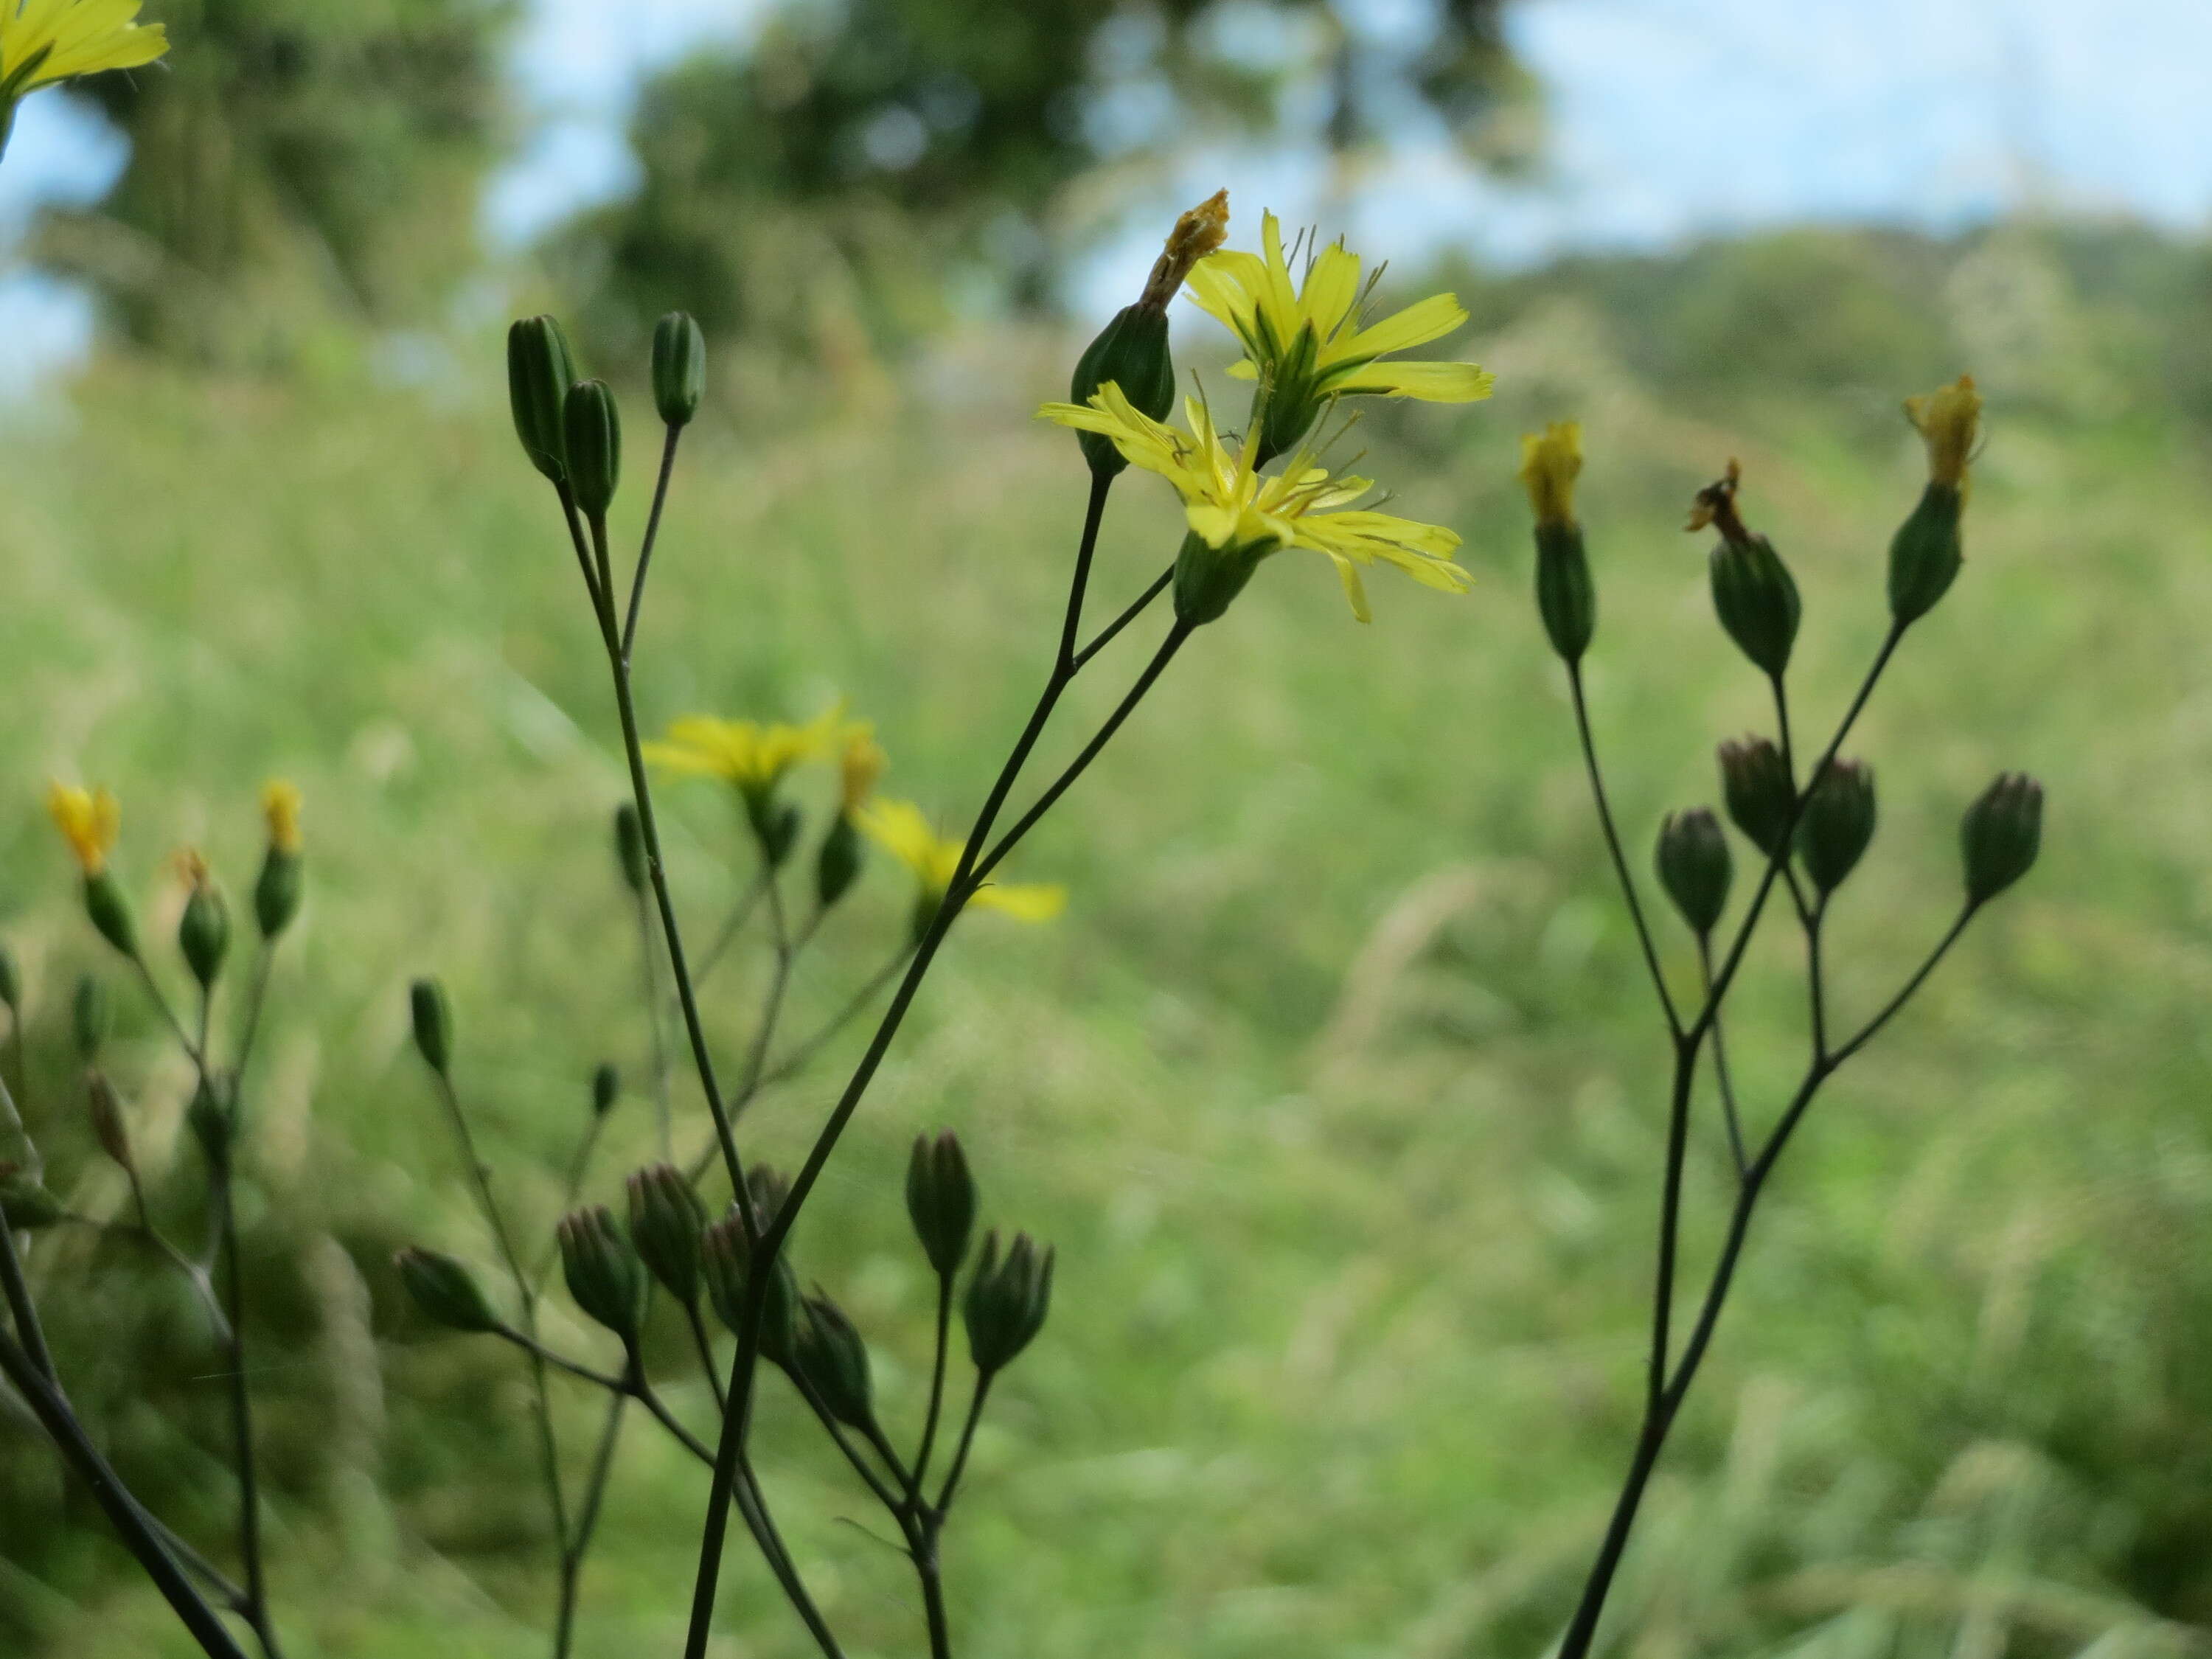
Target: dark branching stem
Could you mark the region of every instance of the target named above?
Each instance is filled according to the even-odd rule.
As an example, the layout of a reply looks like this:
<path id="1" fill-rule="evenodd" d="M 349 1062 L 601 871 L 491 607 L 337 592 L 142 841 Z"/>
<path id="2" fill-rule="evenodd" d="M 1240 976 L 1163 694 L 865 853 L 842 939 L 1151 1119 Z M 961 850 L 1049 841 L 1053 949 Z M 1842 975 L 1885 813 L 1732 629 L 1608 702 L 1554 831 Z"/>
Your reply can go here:
<path id="1" fill-rule="evenodd" d="M 933 1507 L 941 1516 L 950 1511 L 966 1468 L 975 1434 L 995 1373 L 979 1373 L 951 1467 Z"/>
<path id="2" fill-rule="evenodd" d="M 1073 665 L 1078 672 L 1146 611 L 1172 584 L 1176 567 L 1171 562 L 1130 605 L 1109 623 L 1074 656 Z"/>
<path id="3" fill-rule="evenodd" d="M 1727 1058 L 1723 1021 L 1717 1013 L 1711 1027 L 1717 1079 L 1733 1165 L 1740 1182 L 1748 1172 L 1748 1157 L 1729 1066 Z M 1698 942 L 1703 995 L 1711 997 L 1713 983 L 1713 965 L 1709 933 L 1700 933 Z"/>
<path id="4" fill-rule="evenodd" d="M 939 1276 L 932 1380 L 923 1431 L 912 1468 L 912 1489 L 917 1495 L 927 1478 L 941 1419 L 949 1356 L 951 1321 L 955 1286 L 955 1274 L 948 1273 Z"/>
<path id="5" fill-rule="evenodd" d="M 574 1531 L 562 1541 L 558 1608 L 553 1650 L 555 1659 L 568 1659 L 572 1650 L 577 1598 L 584 1561 L 592 1543 L 629 1395 L 617 1391 L 610 1397 L 607 1413 L 593 1458 Z"/>
<path id="6" fill-rule="evenodd" d="M 1603 837 L 1638 937 L 1639 945 L 1668 1030 L 1680 1042 L 1683 1028 L 1672 998 L 1638 893 L 1638 888 L 1626 860 L 1606 792 L 1590 726 L 1580 660 L 1568 662 L 1567 670 L 1579 743 Z"/>
<path id="7" fill-rule="evenodd" d="M 1075 647 L 1091 562 L 1111 483 L 1110 477 L 1094 475 L 1053 669 L 1023 730 L 976 817 L 951 880 L 866 1050 L 805 1158 L 775 1221 L 758 1241 L 757 1260 L 772 1262 L 879 1067 L 952 924 L 988 871 L 982 853 L 998 817 L 1066 687 L 1079 671 Z M 767 1272 L 755 1273 L 744 1304 L 701 1547 L 685 1650 L 686 1659 L 704 1659 L 711 1628 L 731 1495 L 738 1476 L 749 1416 Z M 1179 624 L 1141 681 L 1148 690 L 1188 633 Z M 1055 800 L 1089 763 L 1101 744 L 1095 740 L 1047 795 Z M 1008 848 L 1039 813 L 1034 809 L 1001 847 Z M 1134 703 L 1127 697 L 1108 724 L 1117 727 Z"/>
<path id="8" fill-rule="evenodd" d="M 670 423 L 666 428 L 658 477 L 647 525 L 635 571 L 620 641 L 621 661 L 625 670 L 630 662 L 645 592 L 649 565 L 657 539 L 683 427 Z"/>

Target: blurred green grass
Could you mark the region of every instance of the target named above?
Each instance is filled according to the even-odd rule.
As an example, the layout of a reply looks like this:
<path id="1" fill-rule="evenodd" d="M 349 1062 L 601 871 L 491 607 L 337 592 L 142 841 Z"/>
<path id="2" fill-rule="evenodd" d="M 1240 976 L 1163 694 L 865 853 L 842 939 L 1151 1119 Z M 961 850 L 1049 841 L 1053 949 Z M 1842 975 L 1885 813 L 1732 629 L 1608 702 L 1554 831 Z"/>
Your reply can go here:
<path id="1" fill-rule="evenodd" d="M 948 1546 L 956 1631 L 974 1658 L 1536 1654 L 1556 1631 L 1593 1545 L 1634 1431 L 1665 1056 L 1528 596 L 1515 434 L 1579 412 L 1591 451 L 1583 500 L 1601 587 L 1594 704 L 1623 821 L 1640 865 L 1660 814 L 1711 796 L 1711 744 L 1764 718 L 1761 689 L 1712 625 L 1698 546 L 1676 527 L 1696 485 L 1743 459 L 1748 507 L 1806 590 L 1800 730 L 1826 729 L 1884 622 L 1881 550 L 1917 489 L 1920 459 L 1891 398 L 1926 387 L 1679 391 L 1563 290 L 1497 301 L 1473 352 L 1500 371 L 1496 402 L 1463 414 L 1395 410 L 1369 425 L 1400 510 L 1460 527 L 1478 586 L 1459 601 L 1380 580 L 1363 630 L 1303 555 L 1272 564 L 1225 623 L 1203 636 L 1015 872 L 1066 882 L 1074 902 L 1050 929 L 963 923 L 799 1237 L 802 1267 L 845 1302 L 875 1341 L 882 1393 L 908 1424 L 926 1382 L 927 1295 L 896 1200 L 906 1141 L 948 1125 L 969 1143 L 988 1217 L 1058 1243 L 1052 1323 L 1000 1392 Z M 459 1073 L 507 1188 L 543 1230 L 583 1115 L 586 1078 L 611 1055 L 635 1075 L 635 934 L 606 849 L 623 778 L 600 663 L 551 505 L 514 450 L 489 330 L 432 392 L 177 378 L 104 362 L 77 389 L 64 426 L 25 424 L 0 616 L 19 718 L 0 728 L 0 898 L 33 1001 L 31 1109 L 80 1208 L 120 1199 L 70 1107 L 58 1010 L 99 963 L 67 901 L 64 859 L 35 806 L 48 775 L 113 784 L 125 804 L 124 869 L 155 913 L 161 855 L 204 844 L 237 894 L 251 880 L 254 793 L 281 771 L 301 784 L 312 899 L 277 971 L 250 1209 L 277 1584 L 294 1654 L 533 1655 L 549 1594 L 518 1368 L 415 1324 L 383 1266 L 408 1241 L 489 1258 L 409 1048 L 405 982 L 442 975 L 460 1030 Z M 1993 392 L 1962 584 L 1917 632 L 1851 747 L 1877 765 L 1884 818 L 1833 923 L 1835 998 L 1878 1006 L 1954 902 L 1956 813 L 2000 767 L 2050 787 L 2045 862 L 1867 1058 L 1845 1073 L 1793 1153 L 1649 1511 L 1617 1603 L 1620 1651 L 1652 1656 L 2196 1653 L 2212 1644 L 2212 1124 L 2202 1034 L 2212 733 L 2200 646 L 2212 621 L 2205 437 L 2126 396 L 2054 398 L 2027 358 L 1966 364 Z M 950 346 L 896 401 L 860 414 L 743 406 L 688 445 L 647 607 L 639 696 L 649 721 L 692 711 L 802 716 L 842 696 L 894 757 L 889 787 L 956 820 L 978 798 L 1044 668 L 1083 476 L 1064 436 L 1034 429 L 1028 408 L 1060 384 L 1059 343 Z M 64 1242 L 44 1270 L 104 1293 L 60 1298 L 56 1340 L 125 1468 L 220 1550 L 216 1360 L 189 1309 L 124 1248 Z M 50 1656 L 185 1651 L 10 1421 L 0 1626 Z M 914 1651 L 919 1608 L 896 1555 L 778 1386 L 763 1422 L 766 1478 L 824 1605 L 857 1655 Z M 680 1637 L 701 1474 L 641 1427 L 586 1579 L 586 1654 L 672 1650 Z M 1754 954 L 1732 1054 L 1750 1100 L 1772 1104 L 1803 1037 L 1792 943 L 1778 927 Z M 162 1203 L 190 1221 L 190 1164 L 176 1135 L 185 1079 L 129 998 L 118 1069 L 137 1102 Z M 678 885 L 702 934 L 742 874 L 733 816 L 708 786 L 670 786 Z M 801 975 L 797 1030 L 872 968 L 904 914 L 888 871 L 840 916 Z M 1137 478 L 1117 492 L 1097 591 L 1133 592 L 1171 548 L 1171 505 Z M 755 1565 L 733 1551 L 719 1652 L 798 1654 L 801 1639 Z M 758 1109 L 755 1144 L 786 1163 L 841 1078 L 834 1060 Z M 1109 707 L 1145 647 L 1132 638 L 1071 696 L 1056 754 Z M 1693 1252 L 1724 1202 L 1710 1110 L 1694 1155 Z M 598 1182 L 647 1155 L 649 1109 L 623 1107 Z M 758 980 L 732 974 L 712 998 L 726 1053 Z M 594 1402 L 564 1400 L 579 1455 Z"/>

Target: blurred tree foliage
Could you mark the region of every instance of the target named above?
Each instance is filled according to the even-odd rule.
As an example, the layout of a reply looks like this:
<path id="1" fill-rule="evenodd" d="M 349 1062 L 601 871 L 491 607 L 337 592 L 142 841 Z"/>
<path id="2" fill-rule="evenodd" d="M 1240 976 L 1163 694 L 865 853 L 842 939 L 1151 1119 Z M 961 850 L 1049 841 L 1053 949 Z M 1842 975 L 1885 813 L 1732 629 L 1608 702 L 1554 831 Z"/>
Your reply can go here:
<path id="1" fill-rule="evenodd" d="M 1375 9 L 1316 0 L 1121 0 L 1009 5 L 993 0 L 793 0 L 747 50 L 698 57 L 659 76 L 643 91 L 631 131 L 642 182 L 630 198 L 581 216 L 557 234 L 550 251 L 602 349 L 632 356 L 653 317 L 680 303 L 714 332 L 774 342 L 820 363 L 918 331 L 968 297 L 1033 309 L 1048 307 L 1071 223 L 1093 225 L 1153 163 L 1205 139 L 1322 143 L 1341 160 L 1410 126 L 1449 127 L 1472 152 L 1494 161 L 1518 151 L 1508 113 L 1528 106 L 1498 25 L 1503 0 L 1425 0 L 1389 32 L 1358 22 Z"/>
<path id="2" fill-rule="evenodd" d="M 157 10 L 179 46 L 156 70 L 88 82 L 86 90 L 132 139 L 131 160 L 117 189 L 94 210 L 52 215 L 41 228 L 36 252 L 46 266 L 89 282 L 137 343 L 216 362 L 284 361 L 331 319 L 386 323 L 422 316 L 476 264 L 478 197 L 501 123 L 497 49 L 517 0 L 169 0 Z"/>

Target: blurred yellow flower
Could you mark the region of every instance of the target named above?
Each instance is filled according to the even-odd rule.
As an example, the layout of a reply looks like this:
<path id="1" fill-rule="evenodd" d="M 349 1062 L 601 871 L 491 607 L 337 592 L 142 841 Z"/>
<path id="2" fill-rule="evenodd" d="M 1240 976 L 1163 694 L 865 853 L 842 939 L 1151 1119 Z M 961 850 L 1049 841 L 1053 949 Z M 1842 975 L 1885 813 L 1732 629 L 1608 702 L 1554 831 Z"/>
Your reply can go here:
<path id="1" fill-rule="evenodd" d="M 1522 463 L 1519 476 L 1527 491 L 1538 524 L 1548 526 L 1566 526 L 1574 523 L 1573 487 L 1583 464 L 1579 422 L 1565 422 L 1550 423 L 1543 433 L 1523 434 Z"/>
<path id="2" fill-rule="evenodd" d="M 664 769 L 677 774 L 720 778 L 751 797 L 770 794 L 793 766 L 828 757 L 848 726 L 841 704 L 803 725 L 767 724 L 700 715 L 681 718 L 671 723 L 665 740 L 642 745 L 647 760 Z"/>
<path id="3" fill-rule="evenodd" d="M 51 782 L 46 799 L 49 814 L 88 878 L 100 876 L 119 834 L 119 804 L 115 796 L 105 788 L 94 791 Z"/>
<path id="4" fill-rule="evenodd" d="M 0 98 L 13 100 L 38 87 L 95 71 L 141 66 L 163 56 L 167 45 L 162 25 L 138 25 L 139 0 L 0 0 Z"/>
<path id="5" fill-rule="evenodd" d="M 289 781 L 279 779 L 266 782 L 262 792 L 261 801 L 270 845 L 282 854 L 296 854 L 301 850 L 302 842 L 299 821 L 303 800 L 299 788 Z"/>
<path id="6" fill-rule="evenodd" d="M 965 842 L 938 835 L 917 805 L 902 800 L 879 799 L 864 807 L 854 818 L 860 830 L 915 872 L 926 905 L 933 905 L 948 890 L 959 865 Z M 980 889 L 970 902 L 975 908 L 993 909 L 1024 921 L 1041 922 L 1054 919 L 1066 908 L 1066 890 L 1057 884 L 1006 884 L 993 883 Z"/>
<path id="7" fill-rule="evenodd" d="M 1047 404 L 1039 413 L 1059 424 L 1105 434 L 1129 462 L 1167 478 L 1182 496 L 1191 532 L 1227 557 L 1254 562 L 1287 546 L 1323 552 L 1334 564 L 1356 618 L 1371 620 L 1358 567 L 1381 562 L 1395 565 L 1426 586 L 1455 592 L 1467 592 L 1470 578 L 1449 556 L 1462 538 L 1447 528 L 1370 510 L 1340 510 L 1373 488 L 1371 481 L 1357 477 L 1334 479 L 1307 454 L 1294 459 L 1279 476 L 1256 471 L 1257 435 L 1249 434 L 1237 453 L 1224 445 L 1202 401 L 1187 398 L 1185 411 L 1191 434 L 1154 420 L 1132 405 L 1116 385 L 1108 384 L 1085 404 Z"/>
<path id="8" fill-rule="evenodd" d="M 847 731 L 841 763 L 841 808 L 846 817 L 851 817 L 864 807 L 888 765 L 888 756 L 872 735 L 872 727 L 859 724 Z"/>
<path id="9" fill-rule="evenodd" d="M 1962 375 L 1957 381 L 1930 393 L 1905 400 L 1907 416 L 1920 432 L 1927 447 L 1931 482 L 1963 488 L 1978 434 L 1982 401 L 1971 375 Z"/>
<path id="10" fill-rule="evenodd" d="M 1370 393 L 1449 403 L 1475 401 L 1491 396 L 1495 378 L 1475 364 L 1451 362 L 1383 362 L 1382 357 L 1441 337 L 1467 323 L 1468 315 L 1451 294 L 1436 295 L 1370 325 L 1363 325 L 1362 312 L 1374 280 L 1362 281 L 1360 258 L 1337 242 L 1318 251 L 1296 285 L 1282 246 L 1279 221 L 1271 211 L 1263 215 L 1263 254 L 1229 250 L 1212 253 L 1192 271 L 1188 285 L 1197 303 L 1233 331 L 1248 354 L 1230 373 L 1282 387 L 1286 394 L 1321 398 L 1340 394 Z"/>

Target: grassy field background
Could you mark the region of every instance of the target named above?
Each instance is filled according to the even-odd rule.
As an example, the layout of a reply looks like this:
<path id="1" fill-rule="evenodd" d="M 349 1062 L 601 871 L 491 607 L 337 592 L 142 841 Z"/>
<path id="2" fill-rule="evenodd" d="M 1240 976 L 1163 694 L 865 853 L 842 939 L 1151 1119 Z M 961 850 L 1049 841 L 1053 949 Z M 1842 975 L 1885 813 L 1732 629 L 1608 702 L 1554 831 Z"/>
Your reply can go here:
<path id="1" fill-rule="evenodd" d="M 1389 411 L 1368 462 L 1404 511 L 1455 525 L 1476 590 L 1453 600 L 1378 577 L 1371 629 L 1316 558 L 1287 554 L 1202 636 L 1012 874 L 1066 882 L 1069 915 L 1050 928 L 963 923 L 797 1243 L 872 1340 L 890 1421 L 911 1426 L 926 1383 L 928 1289 L 896 1194 L 918 1129 L 959 1129 L 985 1189 L 986 1218 L 1057 1243 L 1054 1316 L 1002 1387 L 950 1539 L 955 1631 L 973 1659 L 1540 1653 L 1570 1605 L 1635 1430 L 1665 1043 L 1607 875 L 1529 596 L 1516 434 L 1579 414 L 1591 453 L 1583 495 L 1602 621 L 1590 672 L 1596 720 L 1638 869 L 1666 808 L 1713 799 L 1712 744 L 1765 716 L 1762 689 L 1711 617 L 1699 541 L 1679 529 L 1691 493 L 1741 456 L 1747 510 L 1793 562 L 1806 598 L 1800 729 L 1823 733 L 1885 621 L 1881 555 L 1922 463 L 1894 400 L 1970 367 L 1992 394 L 1954 597 L 1915 633 L 1851 748 L 1876 764 L 1883 817 L 1833 922 L 1834 998 L 1875 1008 L 1942 928 L 1958 894 L 1959 812 L 2002 768 L 2047 782 L 2046 854 L 1934 984 L 1834 1085 L 1786 1166 L 1616 1603 L 1615 1652 L 1875 1657 L 2199 1654 L 2212 1649 L 2212 1111 L 2201 1011 L 2212 978 L 2212 489 L 2205 434 L 2063 240 L 1936 253 L 1844 240 L 1747 254 L 1734 302 L 1709 270 L 1608 266 L 1470 289 L 1497 401 L 1465 411 Z M 407 1036 L 405 987 L 444 977 L 459 1025 L 459 1073 L 502 1182 L 543 1231 L 601 1057 L 644 1063 L 635 933 L 606 848 L 620 750 L 595 644 L 557 521 L 499 399 L 497 331 L 470 336 L 426 386 L 338 361 L 287 386 L 95 367 L 63 421 L 24 419 L 13 459 L 0 614 L 17 717 L 0 726 L 6 937 L 26 964 L 30 1109 L 76 1207 L 112 1213 L 120 1178 L 99 1163 L 72 1104 L 68 988 L 104 969 L 36 801 L 49 775 L 112 783 L 125 805 L 122 865 L 150 916 L 179 901 L 158 877 L 168 848 L 200 844 L 241 897 L 264 775 L 305 790 L 312 896 L 280 961 L 247 1194 L 277 1586 L 293 1655 L 535 1654 L 550 1607 L 521 1373 L 512 1355 L 424 1330 L 386 1266 L 410 1241 L 489 1260 Z M 649 723 L 691 711 L 792 717 L 842 696 L 893 757 L 888 786 L 949 822 L 973 809 L 1047 664 L 1080 506 L 1073 446 L 1028 412 L 1064 382 L 1065 342 L 954 343 L 869 403 L 836 411 L 727 399 L 687 447 L 648 605 L 639 694 Z M 58 1348 L 117 1458 L 183 1529 L 219 1552 L 227 1498 L 216 1359 L 188 1305 L 125 1245 L 73 1236 L 46 1249 Z M 0 1632 L 52 1659 L 187 1650 L 12 1419 L 0 1420 Z M 854 1655 L 915 1652 L 920 1612 L 863 1499 L 773 1384 L 763 1466 L 792 1539 Z M 587 1582 L 580 1652 L 673 1650 L 704 1480 L 657 1434 L 635 1425 Z M 189 1230 L 193 1163 L 178 1133 L 185 1077 L 119 982 L 116 1070 L 129 1083 L 159 1203 Z M 1794 939 L 1763 938 L 1730 1032 L 1753 1111 L 1794 1083 L 1803 1039 Z M 695 937 L 745 873 L 733 816 L 716 789 L 672 784 L 663 795 Z M 800 975 L 804 1030 L 880 959 L 907 890 L 879 866 Z M 1101 557 L 1102 612 L 1173 546 L 1172 503 L 1141 477 L 1120 489 Z M 803 1640 L 763 1574 L 733 1551 L 719 1653 L 796 1655 Z M 789 1163 L 858 1040 L 765 1102 L 754 1145 Z M 1692 1156 L 1691 1249 L 1709 1251 L 1726 1198 L 1724 1154 L 1709 1098 Z M 1103 658 L 1069 699 L 1055 754 L 1110 707 L 1151 635 Z M 651 1146 L 641 1094 L 621 1107 L 594 1184 L 604 1198 Z M 713 1023 L 734 1053 L 759 979 L 717 984 Z M 708 1419 L 674 1328 L 656 1334 L 670 1397 Z M 563 1395 L 579 1462 L 596 1402 Z M 641 444 L 617 520 L 642 516 Z M 599 1351 L 557 1297 L 561 1344 Z"/>

